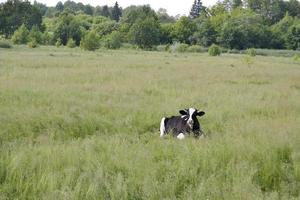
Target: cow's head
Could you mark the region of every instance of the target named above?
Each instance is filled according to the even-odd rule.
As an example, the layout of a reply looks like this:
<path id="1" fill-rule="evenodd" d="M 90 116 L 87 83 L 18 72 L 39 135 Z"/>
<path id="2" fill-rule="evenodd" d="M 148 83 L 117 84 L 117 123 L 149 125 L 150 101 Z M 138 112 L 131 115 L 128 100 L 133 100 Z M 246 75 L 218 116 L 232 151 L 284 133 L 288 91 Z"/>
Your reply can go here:
<path id="1" fill-rule="evenodd" d="M 197 116 L 201 116 L 205 115 L 205 112 L 203 111 L 198 111 L 198 110 L 194 108 L 190 108 L 188 109 L 180 110 L 179 113 L 183 116 L 181 117 L 187 120 L 187 124 L 191 127 L 189 128 L 193 128 L 193 125 L 196 123 L 200 125 L 197 119 Z"/>

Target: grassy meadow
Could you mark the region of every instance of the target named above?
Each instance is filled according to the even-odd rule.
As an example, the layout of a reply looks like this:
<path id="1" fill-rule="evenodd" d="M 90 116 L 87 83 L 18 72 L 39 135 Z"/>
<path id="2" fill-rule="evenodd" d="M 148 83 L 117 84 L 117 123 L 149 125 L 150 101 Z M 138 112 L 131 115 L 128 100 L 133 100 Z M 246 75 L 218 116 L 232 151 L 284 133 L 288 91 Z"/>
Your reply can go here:
<path id="1" fill-rule="evenodd" d="M 45 47 L 30 49 L 24 46 L 9 49 L 0 49 L 0 200 L 13 199 L 153 199 L 207 199 L 211 200 L 226 199 L 265 199 L 300 199 L 300 64 L 288 57 L 258 56 L 245 60 L 243 55 L 224 54 L 218 57 L 211 57 L 204 53 L 174 53 L 127 50 L 86 52 L 76 49 Z M 168 137 L 163 139 L 159 138 L 159 124 L 163 116 L 177 115 L 180 108 L 195 107 L 205 111 L 206 115 L 199 120 L 208 137 L 197 140 L 192 138 L 181 141 Z"/>

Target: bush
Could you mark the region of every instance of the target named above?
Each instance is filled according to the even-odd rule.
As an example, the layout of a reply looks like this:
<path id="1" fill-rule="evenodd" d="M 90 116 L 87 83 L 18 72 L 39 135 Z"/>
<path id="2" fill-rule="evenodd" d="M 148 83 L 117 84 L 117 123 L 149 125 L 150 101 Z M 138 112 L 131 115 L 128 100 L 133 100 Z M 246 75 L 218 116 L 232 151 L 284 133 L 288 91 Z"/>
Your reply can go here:
<path id="1" fill-rule="evenodd" d="M 256 50 L 253 48 L 248 49 L 246 50 L 246 54 L 252 57 L 255 57 L 256 55 Z"/>
<path id="2" fill-rule="evenodd" d="M 217 56 L 221 55 L 221 49 L 218 45 L 214 44 L 213 44 L 209 47 L 208 52 L 210 56 Z"/>
<path id="3" fill-rule="evenodd" d="M 27 44 L 30 48 L 34 48 L 38 47 L 38 42 L 34 39 L 31 41 L 27 43 L 29 44 Z"/>
<path id="4" fill-rule="evenodd" d="M 134 49 L 137 47 L 135 45 L 128 43 L 123 43 L 122 46 L 122 48 L 127 49 Z"/>
<path id="5" fill-rule="evenodd" d="M 4 40 L 0 40 L 0 48 L 12 48 L 12 46 L 8 41 Z"/>
<path id="6" fill-rule="evenodd" d="M 156 46 L 159 42 L 160 34 L 160 25 L 158 21 L 154 18 L 147 18 L 144 20 L 140 20 L 132 25 L 131 29 L 130 27 L 129 37 L 132 42 L 140 47 L 140 48 L 145 49 L 151 49 L 155 44 Z"/>
<path id="7" fill-rule="evenodd" d="M 114 31 L 108 36 L 107 36 L 104 42 L 104 46 L 109 49 L 119 49 L 121 47 L 122 43 L 122 38 L 120 33 L 116 31 Z"/>
<path id="8" fill-rule="evenodd" d="M 53 45 L 56 43 L 54 42 L 53 41 L 53 34 L 52 34 L 48 32 L 44 32 L 42 35 L 42 44 L 47 45 Z"/>
<path id="9" fill-rule="evenodd" d="M 184 44 L 178 43 L 177 42 L 175 43 L 174 44 L 170 46 L 170 50 L 168 51 L 173 52 L 179 52 L 183 53 L 181 52 L 186 52 L 189 46 L 186 44 Z"/>
<path id="10" fill-rule="evenodd" d="M 161 52 L 166 51 L 168 51 L 170 46 L 168 45 L 158 45 L 156 48 L 156 50 Z"/>
<path id="11" fill-rule="evenodd" d="M 95 50 L 100 48 L 100 37 L 95 31 L 91 31 L 87 33 L 83 38 L 80 43 L 80 47 L 85 50 L 94 51 L 95 51 Z"/>
<path id="12" fill-rule="evenodd" d="M 62 44 L 61 39 L 58 39 L 55 44 L 56 47 L 60 47 Z"/>
<path id="13" fill-rule="evenodd" d="M 34 40 L 39 44 L 41 44 L 43 40 L 43 35 L 40 31 L 38 27 L 39 26 L 33 26 L 28 36 L 28 41 L 32 41 Z"/>
<path id="14" fill-rule="evenodd" d="M 18 28 L 14 33 L 12 37 L 12 42 L 15 44 L 26 44 L 28 41 L 29 31 L 24 24 Z"/>
<path id="15" fill-rule="evenodd" d="M 76 46 L 76 45 L 75 41 L 71 38 L 70 38 L 67 43 L 67 47 L 71 48 L 75 48 Z"/>
<path id="16" fill-rule="evenodd" d="M 189 46 L 187 49 L 188 52 L 192 52 L 203 53 L 208 51 L 208 49 L 198 45 L 191 45 L 193 46 Z"/>

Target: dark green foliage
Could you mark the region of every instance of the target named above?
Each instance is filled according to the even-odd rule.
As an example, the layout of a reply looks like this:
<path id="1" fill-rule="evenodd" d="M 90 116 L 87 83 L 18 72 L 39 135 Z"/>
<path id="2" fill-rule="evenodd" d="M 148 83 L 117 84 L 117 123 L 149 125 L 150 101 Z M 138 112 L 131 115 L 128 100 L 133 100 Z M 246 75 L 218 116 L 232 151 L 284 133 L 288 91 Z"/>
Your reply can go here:
<path id="1" fill-rule="evenodd" d="M 102 11 L 101 15 L 106 17 L 110 17 L 111 15 L 111 14 L 107 5 L 106 5 L 102 7 Z"/>
<path id="2" fill-rule="evenodd" d="M 196 43 L 203 46 L 207 47 L 217 42 L 217 32 L 214 27 L 210 20 L 211 19 L 204 18 L 206 19 L 198 19 L 197 24 L 197 30 L 194 34 L 193 37 Z"/>
<path id="3" fill-rule="evenodd" d="M 122 43 L 122 37 L 120 33 L 116 31 L 113 31 L 111 34 L 106 37 L 104 43 L 105 41 L 105 47 L 109 49 L 119 49 L 121 47 Z"/>
<path id="4" fill-rule="evenodd" d="M 268 48 L 269 43 L 267 42 L 270 36 L 270 31 L 267 26 L 264 26 L 260 17 L 253 13 L 242 9 L 237 9 L 232 13 L 230 18 L 225 22 L 223 26 L 220 34 L 219 41 L 224 47 L 232 49 L 244 49 L 252 47 L 261 48 Z"/>
<path id="5" fill-rule="evenodd" d="M 300 24 L 296 24 L 292 26 L 288 29 L 286 44 L 287 46 L 287 48 L 295 50 L 300 50 Z"/>
<path id="6" fill-rule="evenodd" d="M 146 19 L 137 21 L 139 22 L 134 23 L 130 30 L 129 36 L 131 41 L 135 44 L 144 49 L 148 49 L 153 48 L 151 47 L 157 44 L 158 44 L 160 35 L 160 28 L 159 24 L 157 20 L 153 18 L 150 18 Z"/>
<path id="7" fill-rule="evenodd" d="M 101 37 L 109 34 L 113 32 L 114 31 L 118 30 L 119 26 L 119 24 L 112 20 L 106 18 L 102 23 L 100 23 L 93 25 L 93 28 Z"/>
<path id="8" fill-rule="evenodd" d="M 196 30 L 196 26 L 195 22 L 190 19 L 190 18 L 183 16 L 176 22 L 174 26 L 173 33 L 172 32 L 174 39 L 182 43 L 190 44 L 191 43 L 191 39 L 193 35 Z"/>
<path id="9" fill-rule="evenodd" d="M 23 23 L 29 30 L 33 25 L 37 25 L 40 29 L 41 28 L 42 22 L 42 16 L 38 8 L 32 5 L 31 5 L 29 1 L 13 0 L 8 0 L 8 1 L 2 4 L 0 4 L 0 34 L 2 34 L 7 37 L 11 36 Z"/>
<path id="10" fill-rule="evenodd" d="M 81 48 L 85 50 L 94 51 L 100 48 L 100 37 L 95 31 L 91 31 L 89 32 L 85 35 L 81 41 L 80 46 Z"/>
<path id="11" fill-rule="evenodd" d="M 150 6 L 146 5 L 142 6 L 131 6 L 125 9 L 124 8 L 122 19 L 121 21 L 124 23 L 130 24 L 130 26 L 134 24 L 135 22 L 147 19 L 148 18 L 153 18 L 156 20 L 158 20 L 158 18 L 154 10 L 152 10 Z"/>
<path id="12" fill-rule="evenodd" d="M 29 33 L 28 38 L 29 41 L 33 41 L 33 40 L 39 44 L 41 44 L 43 41 L 43 36 L 38 27 L 37 26 L 33 26 Z"/>
<path id="13" fill-rule="evenodd" d="M 214 44 L 213 44 L 209 47 L 208 52 L 210 56 L 217 56 L 221 55 L 221 49 L 218 45 Z"/>
<path id="14" fill-rule="evenodd" d="M 60 0 L 56 5 L 55 7 L 57 11 L 62 12 L 64 10 L 64 6 L 62 2 Z"/>
<path id="15" fill-rule="evenodd" d="M 44 16 L 47 11 L 48 7 L 44 4 L 40 3 L 35 0 L 33 6 L 34 4 L 34 8 L 35 7 L 38 9 L 42 16 Z"/>
<path id="16" fill-rule="evenodd" d="M 13 36 L 12 37 L 12 42 L 15 44 L 26 44 L 28 41 L 29 31 L 24 24 L 21 26 L 15 31 Z"/>
<path id="17" fill-rule="evenodd" d="M 160 43 L 163 44 L 171 44 L 173 39 L 172 36 L 173 28 L 174 28 L 173 24 L 162 24 L 160 27 Z"/>
<path id="18" fill-rule="evenodd" d="M 118 22 L 119 21 L 121 16 L 122 16 L 122 11 L 118 4 L 118 2 L 116 2 L 112 10 L 112 11 L 111 15 L 112 19 Z"/>
<path id="19" fill-rule="evenodd" d="M 201 0 L 194 0 L 194 2 L 191 9 L 190 13 L 190 17 L 193 19 L 197 18 L 201 15 L 202 9 L 203 9 Z"/>
<path id="20" fill-rule="evenodd" d="M 76 45 L 79 45 L 81 38 L 82 32 L 81 30 L 79 21 L 77 20 L 76 19 L 73 14 L 67 12 L 63 12 L 59 18 L 57 27 L 54 32 L 54 38 L 57 42 L 58 39 L 60 39 L 63 45 L 66 45 L 69 38 L 72 38 L 76 43 Z"/>

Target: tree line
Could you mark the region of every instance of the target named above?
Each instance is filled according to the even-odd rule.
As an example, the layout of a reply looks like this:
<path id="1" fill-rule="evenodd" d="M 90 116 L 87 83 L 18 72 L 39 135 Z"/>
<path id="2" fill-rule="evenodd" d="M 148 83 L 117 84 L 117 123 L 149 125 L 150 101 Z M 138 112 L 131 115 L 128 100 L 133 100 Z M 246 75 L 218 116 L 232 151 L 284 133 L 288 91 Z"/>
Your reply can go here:
<path id="1" fill-rule="evenodd" d="M 153 10 L 149 5 L 139 6 L 132 6 L 122 9 L 117 1 L 113 7 L 105 6 L 93 6 L 71 1 L 59 2 L 52 8 L 35 1 L 32 5 L 29 1 L 17 0 L 10 0 L 0 4 L 0 36 L 11 39 L 15 44 L 25 44 L 29 42 L 34 44 L 57 45 L 66 45 L 70 47 L 80 46 L 89 50 L 95 50 L 102 45 L 108 48 L 120 48 L 123 43 L 130 43 L 144 49 L 149 49 L 158 44 L 169 45 L 175 43 L 183 43 L 189 45 L 198 45 L 206 47 L 216 44 L 229 49 L 265 48 L 280 49 L 300 49 L 300 3 L 296 0 L 285 1 L 281 0 L 223 0 L 208 8 L 202 5 L 201 0 L 195 0 L 188 16 L 168 16 L 166 9 Z"/>

